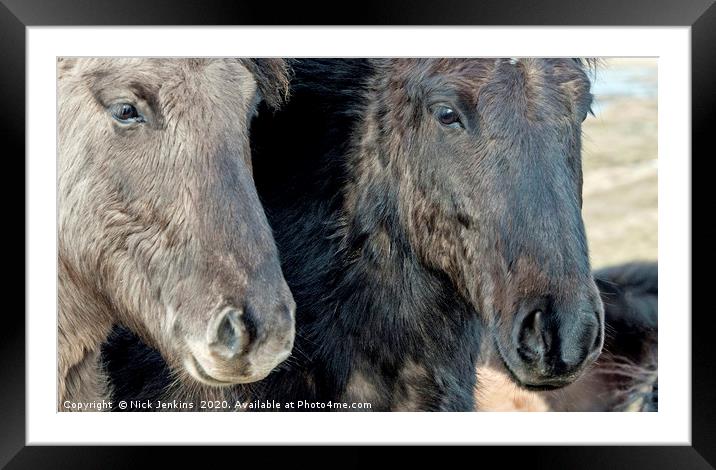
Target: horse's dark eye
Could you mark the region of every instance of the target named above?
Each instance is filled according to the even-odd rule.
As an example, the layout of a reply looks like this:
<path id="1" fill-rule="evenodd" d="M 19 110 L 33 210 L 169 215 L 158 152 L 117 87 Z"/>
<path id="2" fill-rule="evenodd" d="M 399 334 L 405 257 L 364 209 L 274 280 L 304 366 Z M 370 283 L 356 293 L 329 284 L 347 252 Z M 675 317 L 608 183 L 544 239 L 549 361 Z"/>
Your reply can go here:
<path id="1" fill-rule="evenodd" d="M 135 122 L 145 122 L 143 117 L 139 114 L 135 106 L 131 104 L 127 103 L 118 103 L 111 106 L 111 113 L 113 117 L 119 121 L 124 123 Z"/>
<path id="2" fill-rule="evenodd" d="M 434 110 L 435 115 L 441 124 L 448 127 L 463 127 L 458 114 L 455 110 L 449 107 L 445 106 L 437 106 Z"/>

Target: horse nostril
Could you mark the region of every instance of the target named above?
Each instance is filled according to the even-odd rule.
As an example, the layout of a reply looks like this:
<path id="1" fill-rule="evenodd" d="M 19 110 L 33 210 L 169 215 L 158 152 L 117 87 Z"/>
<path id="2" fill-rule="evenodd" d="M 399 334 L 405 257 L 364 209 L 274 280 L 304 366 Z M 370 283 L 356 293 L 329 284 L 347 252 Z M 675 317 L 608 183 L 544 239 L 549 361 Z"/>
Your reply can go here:
<path id="1" fill-rule="evenodd" d="M 524 317 L 519 334 L 518 353 L 525 361 L 532 362 L 538 361 L 545 356 L 549 348 L 548 335 L 545 334 L 544 315 L 541 310 L 535 310 Z"/>
<path id="2" fill-rule="evenodd" d="M 232 321 L 232 315 L 226 315 L 221 322 L 218 328 L 217 336 L 218 342 L 234 350 L 239 339 L 238 336 L 239 336 L 237 328 L 234 325 L 234 321 Z"/>
<path id="3" fill-rule="evenodd" d="M 591 305 L 587 306 L 573 303 L 558 305 L 550 298 L 527 298 L 522 301 L 514 320 L 510 334 L 512 349 L 503 358 L 513 374 L 526 386 L 551 388 L 563 386 L 575 380 L 590 362 L 596 359 L 601 350 L 604 335 L 602 314 Z"/>
<path id="4" fill-rule="evenodd" d="M 242 315 L 240 311 L 231 308 L 223 311 L 215 325 L 215 330 L 212 335 L 214 339 L 210 342 L 210 346 L 213 351 L 229 357 L 233 357 L 240 352 L 246 339 L 245 329 L 242 324 Z"/>

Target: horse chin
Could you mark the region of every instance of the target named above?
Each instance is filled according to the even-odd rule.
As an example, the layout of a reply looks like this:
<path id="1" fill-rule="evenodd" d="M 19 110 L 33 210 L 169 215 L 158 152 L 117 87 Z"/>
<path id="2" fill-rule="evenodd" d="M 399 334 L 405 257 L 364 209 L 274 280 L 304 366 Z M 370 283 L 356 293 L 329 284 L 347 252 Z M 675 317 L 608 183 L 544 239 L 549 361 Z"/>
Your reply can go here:
<path id="1" fill-rule="evenodd" d="M 535 384 L 524 382 L 505 360 L 501 357 L 502 362 L 511 380 L 519 387 L 531 391 L 547 391 L 559 389 L 569 385 L 575 381 L 578 375 L 557 378 L 550 382 L 544 382 L 539 384 Z"/>
<path id="2" fill-rule="evenodd" d="M 512 382 L 517 386 L 523 389 L 531 391 L 548 391 L 562 388 L 572 383 L 580 374 L 571 375 L 566 377 L 560 377 L 551 382 L 546 382 L 538 384 L 533 384 L 522 380 L 517 372 L 511 367 L 510 363 L 502 349 L 499 340 L 495 339 L 495 348 L 501 364 Z"/>
<path id="3" fill-rule="evenodd" d="M 194 356 L 190 354 L 185 360 L 184 363 L 185 369 L 192 378 L 201 383 L 207 385 L 219 387 L 225 387 L 233 385 L 240 382 L 229 381 L 216 378 L 206 371 L 206 370 Z"/>
<path id="4" fill-rule="evenodd" d="M 193 354 L 189 353 L 184 361 L 184 368 L 191 377 L 197 381 L 203 384 L 215 387 L 228 387 L 234 385 L 252 383 L 263 379 L 271 373 L 274 367 L 269 367 L 251 368 L 250 374 L 234 374 L 227 376 L 214 372 L 211 366 L 202 365 L 202 361 Z"/>

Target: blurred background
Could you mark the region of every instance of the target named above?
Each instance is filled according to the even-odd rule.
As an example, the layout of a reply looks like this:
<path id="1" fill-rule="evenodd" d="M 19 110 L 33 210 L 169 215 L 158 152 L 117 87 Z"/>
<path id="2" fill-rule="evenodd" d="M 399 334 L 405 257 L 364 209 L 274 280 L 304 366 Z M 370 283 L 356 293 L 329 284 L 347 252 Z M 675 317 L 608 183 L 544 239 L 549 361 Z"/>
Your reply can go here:
<path id="1" fill-rule="evenodd" d="M 584 202 L 583 210 L 593 269 L 635 260 L 657 260 L 658 237 L 657 214 L 658 205 L 657 184 L 657 58 L 611 58 L 602 60 L 592 77 L 593 109 L 595 115 L 587 118 L 583 127 Z"/>

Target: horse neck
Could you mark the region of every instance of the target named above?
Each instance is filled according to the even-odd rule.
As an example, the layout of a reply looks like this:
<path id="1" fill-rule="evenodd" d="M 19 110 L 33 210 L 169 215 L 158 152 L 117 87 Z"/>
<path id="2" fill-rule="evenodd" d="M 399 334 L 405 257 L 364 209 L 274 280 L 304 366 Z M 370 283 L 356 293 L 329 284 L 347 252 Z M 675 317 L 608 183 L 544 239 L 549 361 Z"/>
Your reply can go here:
<path id="1" fill-rule="evenodd" d="M 106 387 L 106 380 L 100 370 L 99 353 L 101 344 L 106 338 L 112 326 L 111 309 L 100 295 L 75 269 L 61 252 L 58 261 L 58 351 L 59 398 L 61 403 L 67 400 L 79 402 L 105 398 L 108 394 Z"/>
<path id="2" fill-rule="evenodd" d="M 275 375 L 272 390 L 285 395 L 285 390 L 296 390 L 298 396 L 311 396 L 319 401 L 370 402 L 374 409 L 472 409 L 475 361 L 477 356 L 479 329 L 477 316 L 455 291 L 447 277 L 422 265 L 416 257 L 399 222 L 396 187 L 385 173 L 379 171 L 369 175 L 372 160 L 381 156 L 365 152 L 359 137 L 346 159 L 349 184 L 331 198 L 340 204 L 322 204 L 325 194 L 315 200 L 309 211 L 303 211 L 302 227 L 288 229 L 291 249 L 285 249 L 291 268 L 284 270 L 300 309 L 297 314 L 299 326 L 294 356 L 303 367 Z M 313 241 L 297 240 L 296 233 L 305 234 Z M 318 221 L 307 221 L 306 213 L 317 215 Z M 303 262 L 292 262 L 293 256 L 302 256 Z"/>

